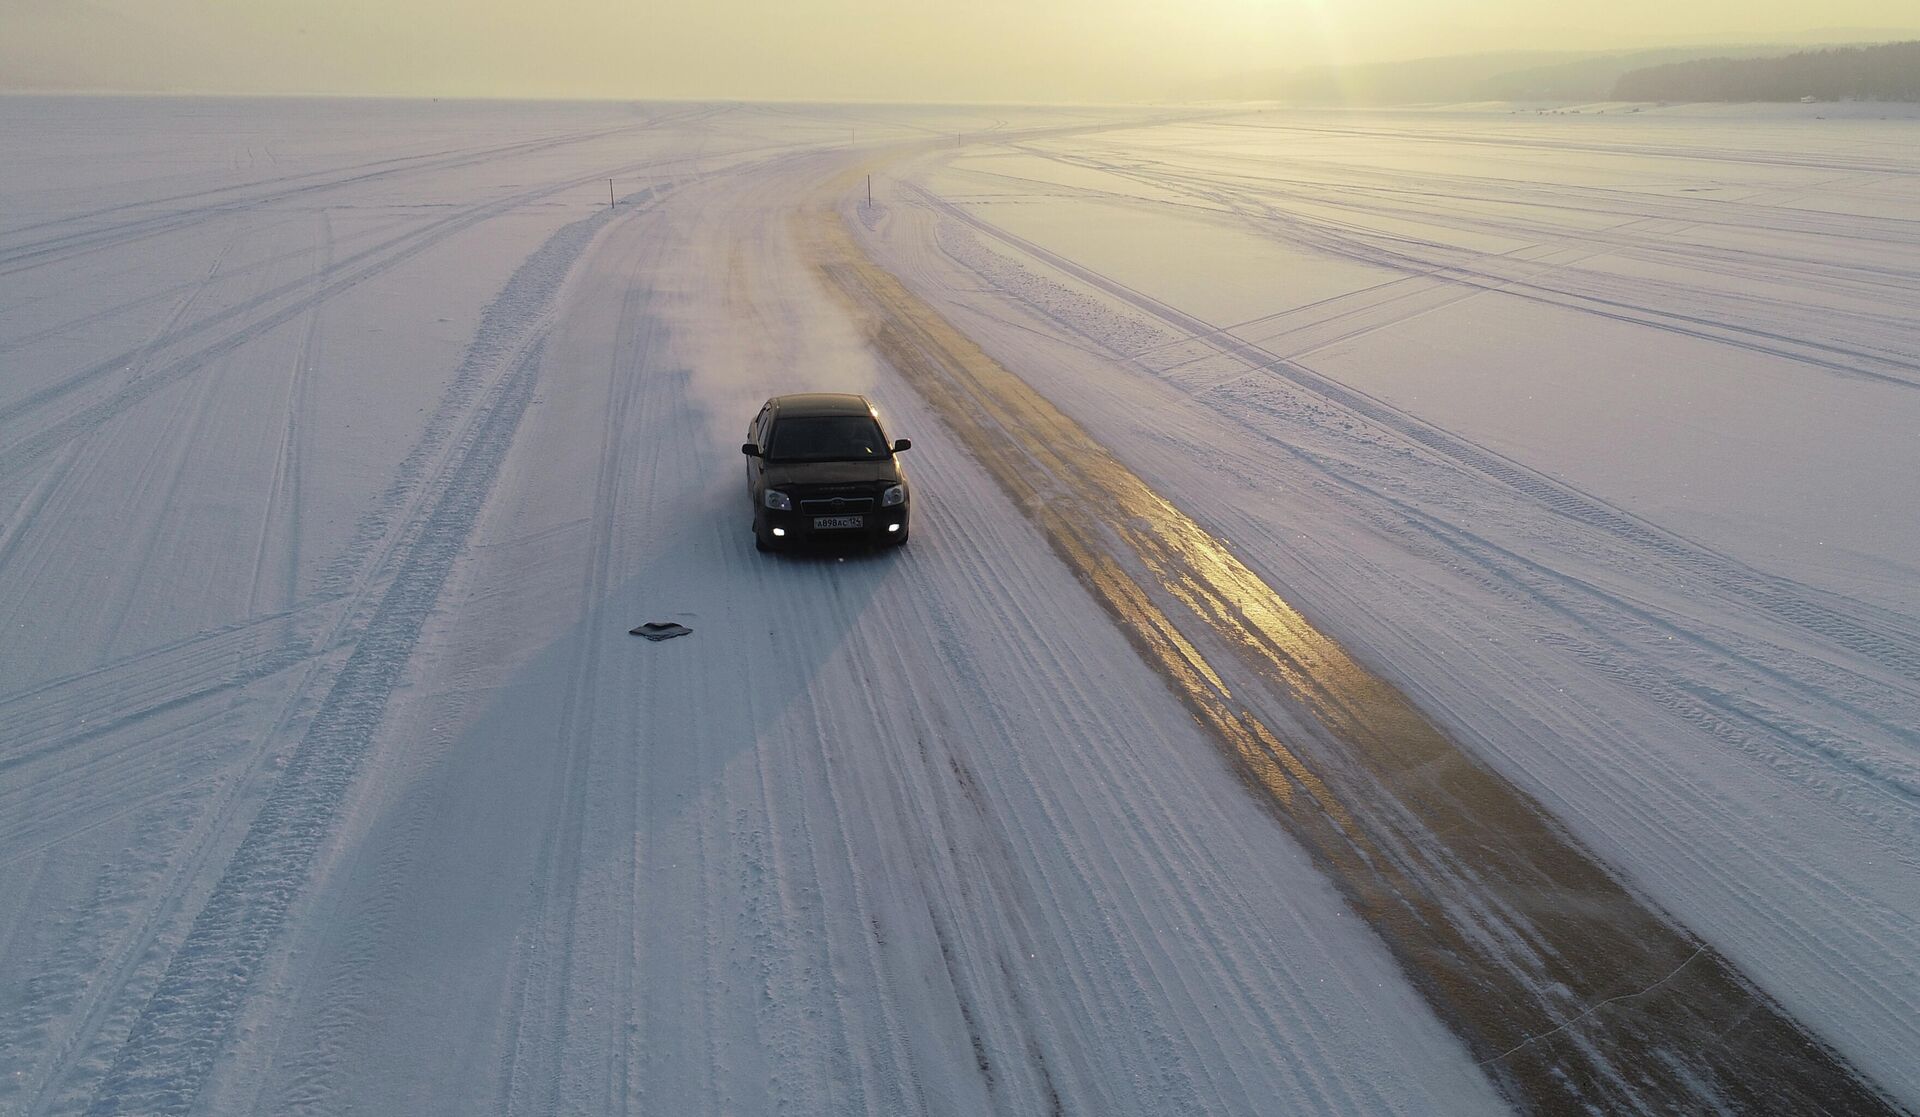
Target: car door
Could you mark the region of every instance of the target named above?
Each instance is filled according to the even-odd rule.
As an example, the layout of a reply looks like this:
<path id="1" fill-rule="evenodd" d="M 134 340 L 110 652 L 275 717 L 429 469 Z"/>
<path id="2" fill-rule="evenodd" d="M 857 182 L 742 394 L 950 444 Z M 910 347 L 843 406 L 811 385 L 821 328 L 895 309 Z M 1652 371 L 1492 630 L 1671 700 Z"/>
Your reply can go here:
<path id="1" fill-rule="evenodd" d="M 764 452 L 767 445 L 767 428 L 772 401 L 768 401 L 750 424 L 747 433 L 747 441 L 751 442 Z M 748 456 L 746 460 L 747 464 L 747 481 L 750 498 L 757 503 L 759 479 L 764 469 L 764 457 Z"/>

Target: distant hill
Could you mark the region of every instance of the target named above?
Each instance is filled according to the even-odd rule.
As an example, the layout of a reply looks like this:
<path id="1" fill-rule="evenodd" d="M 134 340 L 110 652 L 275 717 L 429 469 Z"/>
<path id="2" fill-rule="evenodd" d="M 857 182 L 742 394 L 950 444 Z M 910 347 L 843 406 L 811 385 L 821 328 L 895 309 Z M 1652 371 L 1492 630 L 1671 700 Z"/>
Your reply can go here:
<path id="1" fill-rule="evenodd" d="M 1779 44 L 1728 45 L 1721 44 L 1709 47 L 1678 47 L 1625 51 L 1578 57 L 1549 64 L 1502 71 L 1477 81 L 1466 100 L 1582 102 L 1610 99 L 1620 78 L 1636 70 L 1700 59 L 1710 54 L 1736 58 L 1773 56 L 1786 48 Z"/>
<path id="2" fill-rule="evenodd" d="M 1613 86 L 1612 99 L 1636 101 L 1722 101 L 1771 102 L 1794 101 L 1809 97 L 1820 100 L 1920 101 L 1920 41 L 1799 52 L 1781 57 L 1759 58 L 1718 57 L 1651 66 L 1623 74 Z"/>
<path id="3" fill-rule="evenodd" d="M 1796 42 L 1733 44 L 1723 43 L 1595 52 L 1509 51 L 1346 66 L 1314 66 L 1246 74 L 1176 91 L 1176 100 L 1272 100 L 1304 105 L 1377 105 L 1487 101 L 1583 102 L 1615 99 L 1619 83 L 1631 73 L 1704 60 L 1775 59 L 1803 45 Z"/>
<path id="4" fill-rule="evenodd" d="M 1436 57 L 1397 62 L 1343 66 L 1314 66 L 1246 74 L 1185 92 L 1194 99 L 1274 100 L 1305 104 L 1383 104 L 1480 99 L 1476 92 L 1488 77 L 1506 71 L 1547 67 L 1574 61 L 1582 56 L 1567 53 L 1535 51 Z"/>

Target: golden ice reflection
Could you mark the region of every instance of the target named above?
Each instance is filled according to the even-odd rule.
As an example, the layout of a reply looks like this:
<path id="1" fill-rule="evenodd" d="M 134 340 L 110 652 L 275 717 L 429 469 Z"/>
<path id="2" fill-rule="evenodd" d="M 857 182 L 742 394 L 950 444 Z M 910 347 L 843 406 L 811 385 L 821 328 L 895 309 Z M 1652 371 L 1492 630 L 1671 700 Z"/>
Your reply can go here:
<path id="1" fill-rule="evenodd" d="M 1888 1112 L 1880 1098 L 1710 949 L 1633 895 L 1523 792 L 1456 746 L 1400 692 L 1319 630 L 1219 540 L 1148 487 L 1075 423 L 865 256 L 836 211 L 823 207 L 805 214 L 795 230 L 827 281 L 865 322 L 876 350 L 924 397 L 1089 590 L 1375 931 L 1442 1019 L 1458 1032 L 1500 1086 L 1520 1104 L 1545 1111 L 1756 1109 L 1819 1104 L 1854 1112 Z M 1276 703 L 1292 711 L 1304 734 L 1291 744 L 1248 707 Z M 1657 987 L 1661 996 L 1637 1001 L 1631 1014 L 1589 1011 L 1628 989 Z M 1246 694 L 1238 697 L 1201 645 L 1216 648 L 1239 668 Z"/>

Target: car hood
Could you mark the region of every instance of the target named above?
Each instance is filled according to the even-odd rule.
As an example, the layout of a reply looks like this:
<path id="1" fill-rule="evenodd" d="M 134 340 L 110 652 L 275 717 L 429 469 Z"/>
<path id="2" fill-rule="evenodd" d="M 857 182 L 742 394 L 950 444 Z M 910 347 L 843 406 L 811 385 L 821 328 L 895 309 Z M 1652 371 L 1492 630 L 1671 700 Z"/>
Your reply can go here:
<path id="1" fill-rule="evenodd" d="M 892 459 L 868 461 L 788 463 L 767 463 L 763 477 L 768 488 L 807 487 L 831 485 L 898 483 L 901 479 L 900 469 Z"/>

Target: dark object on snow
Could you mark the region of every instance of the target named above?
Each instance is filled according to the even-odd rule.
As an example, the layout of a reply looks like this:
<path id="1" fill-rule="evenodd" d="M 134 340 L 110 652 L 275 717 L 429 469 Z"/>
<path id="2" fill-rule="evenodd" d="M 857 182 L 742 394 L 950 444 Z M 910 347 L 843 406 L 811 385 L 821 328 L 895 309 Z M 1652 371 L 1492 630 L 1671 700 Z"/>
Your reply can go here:
<path id="1" fill-rule="evenodd" d="M 767 401 L 750 425 L 741 451 L 747 456 L 747 475 L 757 549 L 764 551 L 784 549 L 794 544 L 844 542 L 900 546 L 908 542 L 909 485 L 896 457 L 911 447 L 909 440 L 889 441 L 871 402 L 860 395 L 809 393 L 775 397 Z"/>
<path id="2" fill-rule="evenodd" d="M 629 630 L 631 635 L 637 635 L 656 642 L 688 634 L 693 630 L 687 627 L 673 622 L 649 622 Z"/>

